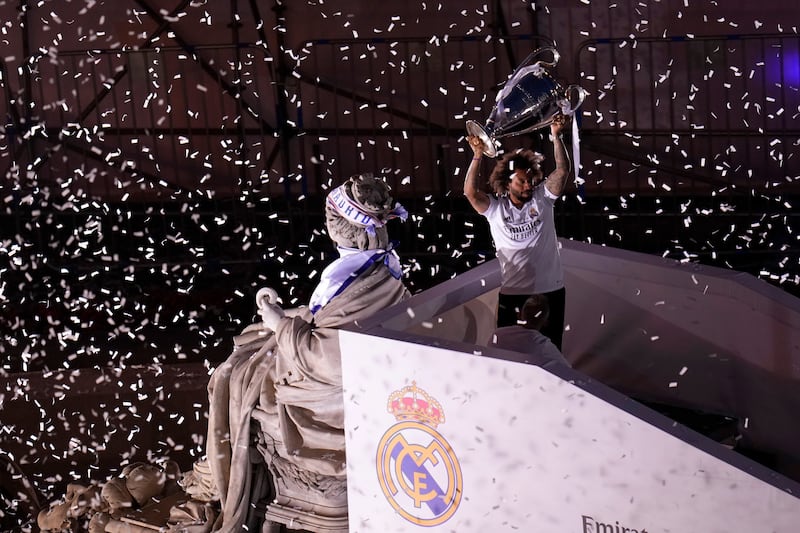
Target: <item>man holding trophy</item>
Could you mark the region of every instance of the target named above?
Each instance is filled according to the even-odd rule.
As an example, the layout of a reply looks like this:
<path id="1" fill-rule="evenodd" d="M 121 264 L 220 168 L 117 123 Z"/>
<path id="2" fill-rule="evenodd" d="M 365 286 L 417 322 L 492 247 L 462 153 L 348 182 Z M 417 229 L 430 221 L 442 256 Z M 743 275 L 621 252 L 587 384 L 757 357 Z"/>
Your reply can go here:
<path id="1" fill-rule="evenodd" d="M 530 296 L 540 294 L 545 296 L 550 309 L 549 319 L 540 331 L 561 351 L 565 312 L 565 290 L 554 220 L 554 203 L 563 193 L 570 167 L 570 163 L 562 138 L 562 130 L 568 121 L 572 121 L 572 149 L 577 172 L 580 167 L 578 129 L 575 113 L 585 99 L 586 91 L 578 85 L 561 86 L 548 71 L 556 66 L 560 56 L 553 46 L 544 46 L 532 52 L 509 77 L 497 95 L 495 105 L 484 125 L 469 119 L 466 124 L 467 139 L 474 154 L 466 175 L 463 191 L 473 208 L 487 218 L 501 268 L 502 279 L 497 314 L 497 327 L 516 325 L 519 311 Z M 528 149 L 520 149 L 507 153 L 498 160 L 489 179 L 493 194 L 486 194 L 478 180 L 482 156 L 497 157 L 501 139 L 535 131 L 548 126 L 550 130 L 555 168 L 545 179 L 540 165 L 544 159 L 543 155 Z"/>
<path id="2" fill-rule="evenodd" d="M 569 118 L 558 112 L 552 119 L 550 130 L 555 168 L 545 179 L 540 164 L 545 159 L 542 154 L 528 149 L 520 149 L 509 152 L 498 160 L 489 179 L 493 194 L 487 194 L 479 181 L 479 170 L 482 159 L 488 148 L 480 135 L 468 134 L 467 139 L 474 153 L 464 181 L 464 194 L 477 212 L 487 218 L 501 268 L 502 277 L 497 314 L 497 327 L 516 325 L 519 310 L 532 294 L 542 294 L 547 298 L 550 309 L 549 319 L 542 331 L 560 350 L 564 327 L 565 293 L 563 274 L 554 221 L 554 204 L 563 192 L 570 169 L 570 163 L 562 137 L 562 131 Z"/>

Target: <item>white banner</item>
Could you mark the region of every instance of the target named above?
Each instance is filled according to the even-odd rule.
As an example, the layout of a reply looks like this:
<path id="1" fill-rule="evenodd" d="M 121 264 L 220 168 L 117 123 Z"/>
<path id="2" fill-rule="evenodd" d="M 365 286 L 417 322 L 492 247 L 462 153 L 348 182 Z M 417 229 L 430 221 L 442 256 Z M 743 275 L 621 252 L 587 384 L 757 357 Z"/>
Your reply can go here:
<path id="1" fill-rule="evenodd" d="M 800 499 L 538 367 L 418 344 L 341 330 L 341 340 L 347 448 L 349 523 L 351 532 L 470 531 L 560 533 L 724 533 L 750 532 L 793 533 L 800 529 Z M 720 446 L 721 457 L 732 453 Z"/>

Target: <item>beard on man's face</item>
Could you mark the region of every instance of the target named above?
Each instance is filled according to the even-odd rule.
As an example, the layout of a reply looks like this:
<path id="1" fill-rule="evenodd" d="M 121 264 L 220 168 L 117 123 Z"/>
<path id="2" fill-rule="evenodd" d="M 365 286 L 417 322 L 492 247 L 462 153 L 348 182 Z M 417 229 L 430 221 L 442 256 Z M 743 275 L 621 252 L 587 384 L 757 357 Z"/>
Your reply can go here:
<path id="1" fill-rule="evenodd" d="M 524 202 L 528 200 L 532 197 L 532 189 L 526 190 L 509 190 L 509 194 L 516 200 Z"/>

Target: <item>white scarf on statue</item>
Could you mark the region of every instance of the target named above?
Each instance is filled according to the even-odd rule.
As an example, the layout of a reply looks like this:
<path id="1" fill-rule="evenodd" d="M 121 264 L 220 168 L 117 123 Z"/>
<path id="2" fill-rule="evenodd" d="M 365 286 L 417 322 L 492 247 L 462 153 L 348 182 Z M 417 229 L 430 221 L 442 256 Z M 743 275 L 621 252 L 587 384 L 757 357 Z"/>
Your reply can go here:
<path id="1" fill-rule="evenodd" d="M 384 226 L 387 221 L 397 217 L 404 221 L 408 218 L 408 212 L 398 201 L 390 212 L 386 213 L 381 216 L 373 215 L 366 211 L 363 205 L 359 204 L 349 197 L 346 191 L 345 185 L 341 185 L 330 192 L 327 197 L 327 204 L 342 216 L 355 225 L 360 227 L 364 227 L 368 234 L 375 235 L 375 228 Z"/>
<path id="2" fill-rule="evenodd" d="M 341 257 L 334 261 L 323 270 L 320 281 L 312 294 L 309 304 L 310 311 L 314 314 L 343 291 L 372 265 L 378 262 L 383 262 L 388 268 L 394 278 L 399 280 L 402 275 L 402 269 L 399 258 L 390 245 L 387 250 L 381 249 L 361 250 L 343 247 L 336 247 Z"/>

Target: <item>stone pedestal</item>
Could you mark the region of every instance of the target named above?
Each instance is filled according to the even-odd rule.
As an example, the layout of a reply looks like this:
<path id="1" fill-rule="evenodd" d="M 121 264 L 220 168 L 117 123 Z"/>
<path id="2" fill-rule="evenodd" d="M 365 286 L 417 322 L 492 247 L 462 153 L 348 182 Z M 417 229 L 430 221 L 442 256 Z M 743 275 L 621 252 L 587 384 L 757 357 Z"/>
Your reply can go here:
<path id="1" fill-rule="evenodd" d="M 344 533 L 348 531 L 346 479 L 321 475 L 303 470 L 281 457 L 273 456 L 268 466 L 274 491 L 274 498 L 266 504 L 264 533 L 272 531 L 266 527 L 269 522 L 283 524 L 286 528 L 312 531 L 322 533 Z"/>

